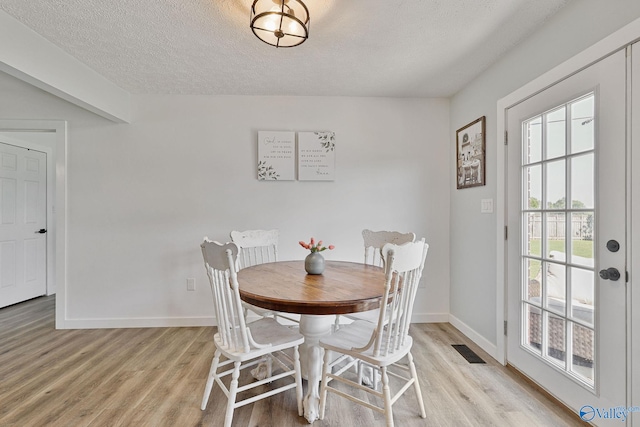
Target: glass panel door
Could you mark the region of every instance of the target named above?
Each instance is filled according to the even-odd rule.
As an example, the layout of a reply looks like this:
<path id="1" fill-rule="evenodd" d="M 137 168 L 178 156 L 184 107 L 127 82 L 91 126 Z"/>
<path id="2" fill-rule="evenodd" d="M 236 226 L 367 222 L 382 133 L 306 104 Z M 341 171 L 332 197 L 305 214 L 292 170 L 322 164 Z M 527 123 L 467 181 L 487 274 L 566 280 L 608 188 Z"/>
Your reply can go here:
<path id="1" fill-rule="evenodd" d="M 626 80 L 627 58 L 624 51 L 620 51 L 507 109 L 507 126 L 509 138 L 507 149 L 507 215 L 508 237 L 506 244 L 507 286 L 507 361 L 580 415 L 591 407 L 601 409 L 626 405 L 626 285 L 627 193 Z M 618 250 L 609 249 L 609 241 L 619 242 Z M 608 425 L 606 420 L 591 420 L 596 425 Z"/>

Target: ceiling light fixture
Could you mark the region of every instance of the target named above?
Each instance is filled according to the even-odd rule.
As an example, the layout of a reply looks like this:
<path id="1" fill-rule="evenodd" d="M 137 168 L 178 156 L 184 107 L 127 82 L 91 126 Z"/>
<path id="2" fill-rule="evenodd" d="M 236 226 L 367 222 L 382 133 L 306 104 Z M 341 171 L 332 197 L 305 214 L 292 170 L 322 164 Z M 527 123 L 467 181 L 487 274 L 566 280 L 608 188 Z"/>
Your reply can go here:
<path id="1" fill-rule="evenodd" d="M 254 0 L 251 10 L 251 17 L 250 26 L 254 34 L 261 40 L 270 45 L 277 47 L 293 47 L 301 44 L 308 38 L 310 21 L 308 9 L 304 3 L 300 0 Z"/>

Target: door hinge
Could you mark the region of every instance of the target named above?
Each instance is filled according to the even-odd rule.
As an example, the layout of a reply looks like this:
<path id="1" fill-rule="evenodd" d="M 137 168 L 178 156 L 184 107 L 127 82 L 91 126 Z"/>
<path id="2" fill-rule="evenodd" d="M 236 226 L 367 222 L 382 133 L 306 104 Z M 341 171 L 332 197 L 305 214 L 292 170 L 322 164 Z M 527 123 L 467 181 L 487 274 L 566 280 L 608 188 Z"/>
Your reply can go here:
<path id="1" fill-rule="evenodd" d="M 627 271 L 625 271 L 625 282 L 628 283 L 629 281 L 629 272 Z"/>
<path id="2" fill-rule="evenodd" d="M 507 240 L 508 238 L 508 226 L 505 226 L 504 229 L 504 239 Z"/>
<path id="3" fill-rule="evenodd" d="M 508 145 L 508 132 L 509 131 L 505 130 L 504 139 L 504 145 Z"/>
<path id="4" fill-rule="evenodd" d="M 507 333 L 507 322 L 505 319 L 504 324 L 504 334 L 506 337 Z"/>

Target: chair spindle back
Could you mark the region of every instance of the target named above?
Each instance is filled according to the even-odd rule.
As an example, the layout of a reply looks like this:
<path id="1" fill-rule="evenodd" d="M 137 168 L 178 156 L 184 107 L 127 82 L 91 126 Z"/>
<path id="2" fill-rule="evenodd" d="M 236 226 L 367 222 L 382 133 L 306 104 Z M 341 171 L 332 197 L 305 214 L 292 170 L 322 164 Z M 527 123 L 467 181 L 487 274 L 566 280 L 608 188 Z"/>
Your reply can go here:
<path id="1" fill-rule="evenodd" d="M 243 269 L 255 265 L 271 262 L 276 262 L 278 259 L 278 252 L 277 247 L 279 234 L 279 230 L 248 230 L 244 231 L 232 231 L 230 234 L 231 240 L 240 248 L 240 252 L 238 260 L 239 264 L 239 269 Z"/>
<path id="2" fill-rule="evenodd" d="M 385 356 L 394 352 L 402 346 L 407 338 L 416 294 L 424 266 L 429 246 L 422 238 L 419 242 L 411 242 L 399 245 L 389 243 L 384 245 L 382 249 L 382 257 L 386 267 L 385 292 L 382 301 L 388 301 L 391 295 L 393 299 L 388 303 L 386 311 L 381 308 L 377 327 L 372 338 L 374 356 Z"/>
<path id="3" fill-rule="evenodd" d="M 362 232 L 365 250 L 364 255 L 364 264 L 373 265 L 383 267 L 383 260 L 381 254 L 381 250 L 384 245 L 388 243 L 392 243 L 398 245 L 410 242 L 414 242 L 416 237 L 414 233 L 403 233 L 392 231 L 372 231 L 365 228 Z"/>
<path id="4" fill-rule="evenodd" d="M 218 325 L 218 333 L 216 334 L 217 344 L 232 352 L 248 352 L 250 348 L 250 343 L 239 292 L 236 267 L 239 249 L 235 243 L 229 243 L 223 244 L 205 239 L 201 246 L 205 266 L 212 290 L 216 317 Z"/>

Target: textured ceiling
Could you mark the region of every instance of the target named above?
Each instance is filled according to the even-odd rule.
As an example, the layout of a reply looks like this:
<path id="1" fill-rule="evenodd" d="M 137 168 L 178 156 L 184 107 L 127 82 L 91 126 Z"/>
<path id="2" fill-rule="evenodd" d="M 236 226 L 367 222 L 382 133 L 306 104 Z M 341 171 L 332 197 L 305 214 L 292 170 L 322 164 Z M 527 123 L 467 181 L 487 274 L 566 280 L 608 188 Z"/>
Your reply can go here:
<path id="1" fill-rule="evenodd" d="M 250 0 L 0 0 L 0 8 L 129 92 L 139 94 L 294 95 L 361 96 L 413 96 L 444 97 L 451 96 L 571 0 L 305 0 L 311 15 L 310 37 L 303 45 L 288 49 L 276 49 L 258 40 L 249 29 Z"/>

